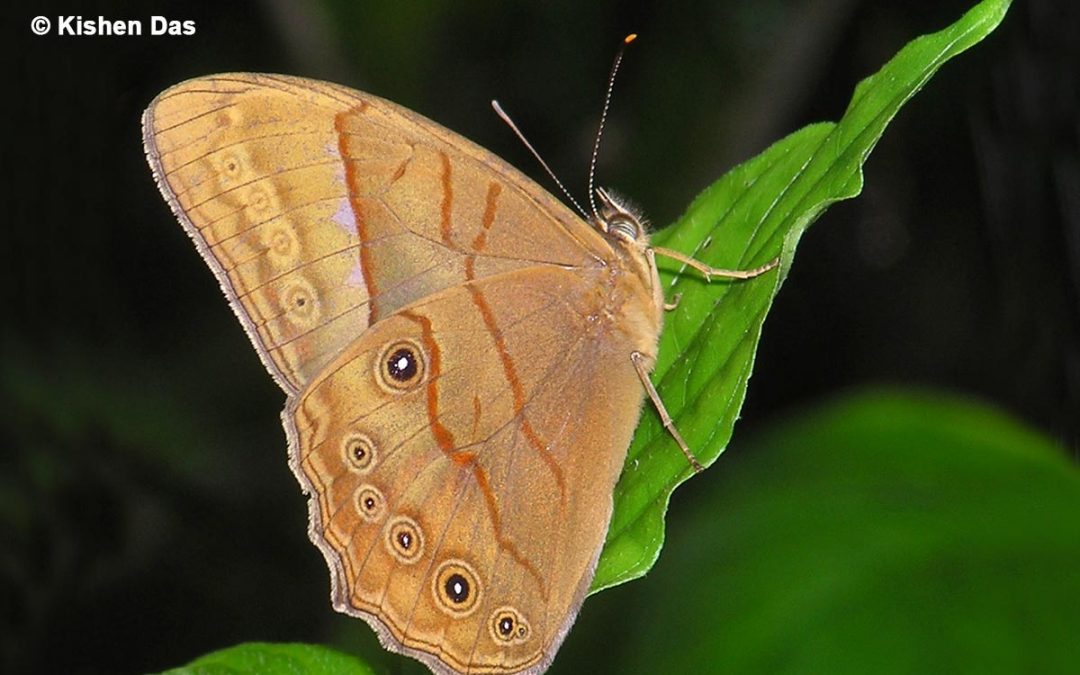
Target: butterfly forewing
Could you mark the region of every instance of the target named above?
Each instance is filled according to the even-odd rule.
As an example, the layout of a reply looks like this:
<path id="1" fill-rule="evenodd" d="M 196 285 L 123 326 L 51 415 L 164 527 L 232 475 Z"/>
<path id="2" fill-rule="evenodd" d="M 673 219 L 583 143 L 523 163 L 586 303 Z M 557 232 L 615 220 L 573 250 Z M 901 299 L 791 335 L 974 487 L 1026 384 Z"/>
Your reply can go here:
<path id="1" fill-rule="evenodd" d="M 168 89 L 149 106 L 144 119 L 144 137 L 150 162 L 164 195 L 210 264 L 268 368 L 288 392 L 298 391 L 369 324 L 420 297 L 467 280 L 540 263 L 564 266 L 594 266 L 605 245 L 585 223 L 497 157 L 410 112 L 381 99 L 333 85 L 279 76 L 236 74 L 195 79 Z"/>

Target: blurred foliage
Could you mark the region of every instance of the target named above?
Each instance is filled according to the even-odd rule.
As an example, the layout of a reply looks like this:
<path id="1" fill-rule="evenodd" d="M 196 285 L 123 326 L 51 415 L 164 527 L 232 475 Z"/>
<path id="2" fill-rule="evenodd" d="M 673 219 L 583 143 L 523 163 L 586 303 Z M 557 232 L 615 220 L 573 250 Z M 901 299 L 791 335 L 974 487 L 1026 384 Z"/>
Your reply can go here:
<path id="1" fill-rule="evenodd" d="M 600 610 L 609 621 L 592 621 L 569 652 L 567 673 L 585 669 L 573 660 L 575 652 L 618 623 L 619 649 L 607 651 L 611 672 L 843 673 L 1069 673 L 1080 663 L 1080 643 L 1075 638 L 1080 616 L 1080 474 L 1046 438 L 991 407 L 933 393 L 867 391 L 797 413 L 732 448 L 740 455 L 710 477 L 709 495 L 670 520 L 671 535 L 654 573 Z M 594 670 L 610 670 L 596 659 Z"/>
<path id="2" fill-rule="evenodd" d="M 685 3 L 289 2 L 39 2 L 13 20 L 5 203 L 11 203 L 0 287 L 8 314 L 0 326 L 0 670 L 6 672 L 150 672 L 244 641 L 333 643 L 351 654 L 363 654 L 380 673 L 413 669 L 378 648 L 370 629 L 330 610 L 325 565 L 306 537 L 305 502 L 285 464 L 280 400 L 210 276 L 158 196 L 142 156 L 137 119 L 159 90 L 190 76 L 232 70 L 274 71 L 323 78 L 371 91 L 419 111 L 524 167 L 532 160 L 486 107 L 497 96 L 570 186 L 581 186 L 613 47 L 626 32 L 639 32 L 619 82 L 602 158 L 599 181 L 634 197 L 657 223 L 670 223 L 693 195 L 730 167 L 813 120 L 840 118 L 854 84 L 875 70 L 913 36 L 943 27 L 969 7 L 969 0 L 885 4 L 857 0 L 692 0 Z M 643 641 L 633 649 L 711 657 L 713 641 L 665 642 L 669 636 L 637 631 L 633 621 L 664 631 L 689 623 L 695 594 L 722 599 L 694 621 L 717 638 L 746 644 L 745 672 L 777 670 L 797 656 L 822 658 L 854 636 L 856 583 L 881 596 L 865 605 L 925 629 L 938 641 L 902 643 L 887 614 L 858 637 L 897 660 L 970 654 L 974 665 L 1021 643 L 1046 646 L 1042 663 L 1018 647 L 996 664 L 1052 668 L 1064 652 L 1030 634 L 1024 619 L 1052 638 L 1080 630 L 1065 606 L 1054 626 L 1032 613 L 1050 585 L 1075 598 L 1049 560 L 1052 532 L 1066 533 L 1079 517 L 1060 489 L 1055 502 L 1022 491 L 1031 474 L 998 472 L 983 490 L 1001 520 L 1013 508 L 1011 549 L 972 548 L 970 566 L 940 560 L 904 577 L 845 573 L 874 559 L 859 544 L 925 514 L 900 500 L 891 516 L 879 506 L 889 493 L 846 489 L 842 474 L 820 474 L 816 519 L 845 525 L 833 538 L 823 533 L 824 561 L 804 557 L 810 541 L 778 526 L 810 516 L 800 501 L 779 499 L 772 474 L 816 467 L 809 455 L 770 460 L 764 444 L 743 444 L 775 421 L 854 384 L 896 382 L 977 394 L 1020 417 L 1061 446 L 1068 472 L 1080 453 L 1080 6 L 1058 0 L 1025 0 L 984 44 L 943 70 L 895 120 L 867 165 L 867 187 L 860 199 L 831 210 L 801 245 L 764 333 L 733 451 L 673 501 L 670 538 L 658 567 L 646 580 L 610 590 L 588 601 L 555 666 L 565 672 L 613 670 L 612 635 Z M 26 27 L 34 14 L 195 19 L 199 32 L 190 38 L 35 38 Z M 922 465 L 926 485 L 955 485 L 958 492 L 923 494 L 951 514 L 941 523 L 974 537 L 997 527 L 969 504 L 963 521 L 941 502 L 979 489 L 980 463 Z M 712 547 L 707 569 L 732 581 L 720 597 L 686 585 L 705 583 L 695 574 L 667 575 Z M 751 513 L 792 534 L 767 541 L 777 563 L 765 564 L 727 533 L 768 536 Z M 862 477 L 898 470 L 892 462 L 923 446 L 903 444 L 903 456 L 866 456 L 841 468 Z M 1028 510 L 1058 523 L 1022 538 L 1014 518 Z M 910 554 L 933 557 L 913 533 Z M 1059 553 L 1074 569 L 1079 543 Z M 937 620 L 924 626 L 908 610 Z"/>

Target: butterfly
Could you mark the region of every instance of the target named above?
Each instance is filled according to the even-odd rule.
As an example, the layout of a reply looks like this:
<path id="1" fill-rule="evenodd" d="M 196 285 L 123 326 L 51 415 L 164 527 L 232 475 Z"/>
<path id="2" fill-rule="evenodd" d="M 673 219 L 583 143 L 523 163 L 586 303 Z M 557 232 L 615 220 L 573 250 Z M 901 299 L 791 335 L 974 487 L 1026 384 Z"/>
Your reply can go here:
<path id="1" fill-rule="evenodd" d="M 753 270 L 715 270 L 674 251 L 652 247 L 639 214 L 605 189 L 592 216 L 582 217 L 501 159 L 418 114 L 375 96 L 328 83 L 286 76 L 241 73 L 202 77 L 173 86 L 154 99 L 142 118 L 146 155 L 160 190 L 216 277 L 263 363 L 288 397 L 283 416 L 292 470 L 309 498 L 310 536 L 329 564 L 333 608 L 368 621 L 386 647 L 424 661 L 436 673 L 538 673 L 548 668 L 589 590 L 612 511 L 612 494 L 647 393 L 688 458 L 700 468 L 674 428 L 650 379 L 665 309 L 654 256 L 670 255 L 711 276 L 750 278 L 773 268 L 776 260 Z"/>

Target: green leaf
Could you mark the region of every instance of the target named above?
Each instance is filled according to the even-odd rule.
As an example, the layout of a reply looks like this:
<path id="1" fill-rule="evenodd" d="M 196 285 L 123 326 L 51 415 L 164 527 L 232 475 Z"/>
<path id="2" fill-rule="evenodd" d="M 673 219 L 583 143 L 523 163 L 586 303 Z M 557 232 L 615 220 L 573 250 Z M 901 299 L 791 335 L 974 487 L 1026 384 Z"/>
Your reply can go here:
<path id="1" fill-rule="evenodd" d="M 299 644 L 247 643 L 209 653 L 182 667 L 166 671 L 170 675 L 226 675 L 254 673 L 269 675 L 298 675 L 304 673 L 335 673 L 341 675 L 373 675 L 374 671 L 356 658 L 331 649 L 315 645 Z"/>
<path id="2" fill-rule="evenodd" d="M 856 196 L 862 188 L 862 166 L 890 120 L 945 62 L 983 39 L 1001 22 L 1010 0 L 984 0 L 950 27 L 907 44 L 883 69 L 859 84 L 840 123 L 818 123 L 794 133 L 724 176 L 699 196 L 676 225 L 656 234 L 654 243 L 689 254 L 712 266 L 746 269 L 780 256 L 780 269 L 749 281 L 714 280 L 710 285 L 692 270 L 684 274 L 661 258 L 661 275 L 667 298 L 682 294 L 678 308 L 668 314 L 654 378 L 661 396 L 678 429 L 704 466 L 712 463 L 728 443 L 744 397 L 764 319 L 792 263 L 801 234 L 831 203 Z M 646 407 L 615 493 L 615 511 L 593 585 L 595 591 L 639 577 L 654 564 L 664 541 L 664 515 L 672 490 L 691 475 L 690 467 L 650 406 Z"/>
<path id="3" fill-rule="evenodd" d="M 619 653 L 610 655 L 612 672 L 832 673 L 1074 673 L 1080 660 L 1080 517 L 1080 472 L 1050 441 L 989 406 L 936 394 L 877 390 L 846 398 L 771 426 L 769 432 L 740 445 L 738 456 L 674 526 L 678 532 L 648 581 L 630 594 L 604 594 L 649 610 L 646 616 L 620 627 Z M 615 607 L 611 612 L 633 616 L 634 610 Z"/>

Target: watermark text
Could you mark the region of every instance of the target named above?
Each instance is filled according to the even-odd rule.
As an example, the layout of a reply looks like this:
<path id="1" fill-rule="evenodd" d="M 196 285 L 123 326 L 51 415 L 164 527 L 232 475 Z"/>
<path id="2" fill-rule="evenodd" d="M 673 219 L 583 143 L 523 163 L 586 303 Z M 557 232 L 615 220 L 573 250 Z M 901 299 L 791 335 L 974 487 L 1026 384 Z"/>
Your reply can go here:
<path id="1" fill-rule="evenodd" d="M 78 15 L 64 15 L 52 18 L 44 16 L 34 17 L 30 23 L 32 32 L 36 35 L 46 35 L 52 33 L 58 36 L 97 36 L 104 37 L 127 36 L 190 36 L 196 33 L 197 28 L 194 19 L 177 19 L 156 15 L 152 16 L 147 19 L 112 19 L 101 16 L 89 18 Z"/>

